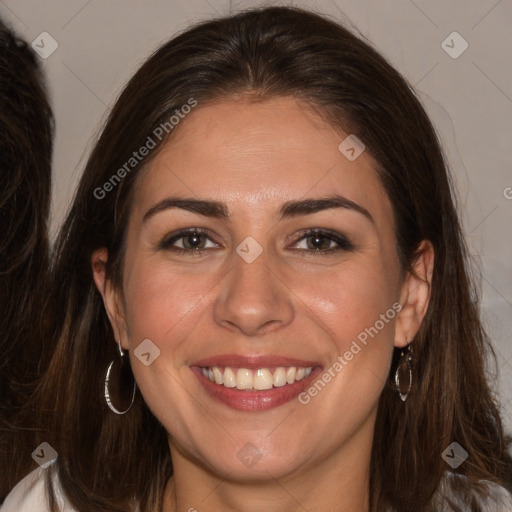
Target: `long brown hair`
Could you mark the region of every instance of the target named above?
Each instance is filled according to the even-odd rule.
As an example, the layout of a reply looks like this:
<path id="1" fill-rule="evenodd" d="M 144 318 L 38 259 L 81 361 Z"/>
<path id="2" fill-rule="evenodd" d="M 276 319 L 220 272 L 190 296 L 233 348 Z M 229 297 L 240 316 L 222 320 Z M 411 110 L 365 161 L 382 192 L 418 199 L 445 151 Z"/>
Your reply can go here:
<path id="1" fill-rule="evenodd" d="M 455 440 L 470 454 L 466 462 L 455 471 L 467 477 L 463 494 L 483 479 L 506 485 L 510 466 L 498 405 L 487 384 L 484 361 L 487 354 L 495 355 L 478 316 L 478 296 L 474 288 L 445 161 L 433 127 L 410 86 L 390 64 L 368 44 L 334 21 L 297 8 L 274 7 L 252 10 L 198 24 L 164 44 L 135 74 L 119 97 L 92 152 L 57 243 L 50 310 L 60 311 L 51 334 L 56 341 L 53 361 L 33 401 L 40 411 L 41 440 L 49 441 L 60 455 L 54 468 L 71 503 L 82 512 L 129 510 L 135 499 L 143 512 L 161 509 L 164 487 L 173 470 L 165 430 L 149 411 L 139 393 L 128 414 L 118 417 L 108 410 L 102 398 L 105 369 L 116 354 L 116 344 L 100 295 L 92 282 L 91 253 L 102 246 L 108 249 L 107 275 L 121 287 L 124 240 L 136 179 L 155 157 L 166 138 L 146 158 L 111 187 L 104 186 L 161 125 L 193 97 L 200 106 L 245 92 L 260 100 L 278 96 L 293 96 L 315 109 L 335 127 L 359 137 L 378 163 L 377 171 L 395 210 L 397 248 L 404 271 L 410 270 L 422 239 L 431 240 L 436 256 L 429 309 L 414 343 L 417 358 L 412 393 L 406 403 L 397 398 L 391 379 L 395 369 L 396 357 L 380 400 L 371 461 L 371 511 L 380 512 L 391 507 L 399 511 L 426 512 L 448 466 L 440 454 Z"/>
<path id="2" fill-rule="evenodd" d="M 40 317 L 44 283 L 48 272 L 49 246 L 47 223 L 50 206 L 51 188 L 51 161 L 54 129 L 53 116 L 47 97 L 45 83 L 37 56 L 26 42 L 17 37 L 15 33 L 0 20 L 0 318 L 0 473 L 0 503 L 18 475 L 4 469 L 12 467 L 15 454 L 11 448 L 21 435 L 16 417 L 30 393 L 45 363 L 41 359 L 43 344 L 41 338 Z"/>

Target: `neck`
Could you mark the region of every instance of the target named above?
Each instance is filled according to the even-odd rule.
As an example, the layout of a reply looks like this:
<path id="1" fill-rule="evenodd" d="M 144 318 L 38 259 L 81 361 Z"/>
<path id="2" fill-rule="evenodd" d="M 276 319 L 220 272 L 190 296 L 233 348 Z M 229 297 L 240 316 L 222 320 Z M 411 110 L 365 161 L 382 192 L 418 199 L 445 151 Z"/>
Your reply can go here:
<path id="1" fill-rule="evenodd" d="M 245 512 L 301 512 L 305 511 L 369 512 L 369 482 L 371 450 L 375 417 L 372 417 L 349 439 L 337 450 L 330 453 L 327 457 L 308 463 L 286 475 L 277 477 L 269 472 L 266 480 L 249 482 L 234 479 L 229 475 L 219 475 L 185 457 L 182 452 L 171 448 L 174 470 L 174 476 L 169 480 L 166 490 L 163 512 L 216 512 L 220 510 L 227 512 L 237 512 L 241 510 Z"/>

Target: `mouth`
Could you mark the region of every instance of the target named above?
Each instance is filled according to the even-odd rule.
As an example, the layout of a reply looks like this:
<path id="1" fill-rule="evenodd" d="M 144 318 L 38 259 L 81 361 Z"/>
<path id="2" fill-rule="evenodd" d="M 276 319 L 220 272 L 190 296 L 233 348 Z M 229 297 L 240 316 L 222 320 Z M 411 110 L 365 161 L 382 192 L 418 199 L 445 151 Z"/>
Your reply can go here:
<path id="1" fill-rule="evenodd" d="M 196 362 L 190 367 L 210 397 L 232 409 L 249 412 L 263 411 L 277 407 L 293 400 L 301 393 L 322 370 L 322 366 L 316 362 L 280 357 L 274 357 L 256 356 L 252 357 L 230 356 L 220 356 Z"/>

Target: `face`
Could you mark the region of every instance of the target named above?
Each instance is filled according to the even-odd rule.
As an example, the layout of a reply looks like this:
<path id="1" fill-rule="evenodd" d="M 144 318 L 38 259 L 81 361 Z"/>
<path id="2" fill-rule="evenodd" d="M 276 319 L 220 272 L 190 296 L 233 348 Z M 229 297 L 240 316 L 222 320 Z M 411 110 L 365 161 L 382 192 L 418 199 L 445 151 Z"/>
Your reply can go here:
<path id="1" fill-rule="evenodd" d="M 393 346 L 402 346 L 414 336 L 424 312 L 426 297 L 411 276 L 402 279 L 395 242 L 392 206 L 377 176 L 375 162 L 366 150 L 352 161 L 338 147 L 348 134 L 341 134 L 291 97 L 253 103 L 239 100 L 198 107 L 180 124 L 172 139 L 146 170 L 136 190 L 128 227 L 122 290 L 116 290 L 96 276 L 116 335 L 130 355 L 133 372 L 147 405 L 168 431 L 173 459 L 191 461 L 196 466 L 241 479 L 276 478 L 309 469 L 353 452 L 369 454 L 377 404 L 389 371 Z"/>

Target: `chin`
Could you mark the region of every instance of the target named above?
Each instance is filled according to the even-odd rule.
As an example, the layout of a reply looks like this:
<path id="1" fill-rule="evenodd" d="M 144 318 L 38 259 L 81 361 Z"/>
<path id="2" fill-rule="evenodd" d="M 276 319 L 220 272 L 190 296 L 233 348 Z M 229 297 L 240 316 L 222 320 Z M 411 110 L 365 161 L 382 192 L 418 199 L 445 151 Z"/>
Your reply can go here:
<path id="1" fill-rule="evenodd" d="M 285 454 L 281 443 L 281 448 L 267 446 L 263 448 L 258 447 L 258 443 L 248 442 L 240 444 L 241 448 L 233 449 L 235 442 L 231 443 L 226 449 L 222 451 L 222 457 L 212 453 L 202 457 L 203 461 L 215 474 L 228 475 L 230 480 L 248 483 L 263 482 L 271 479 L 278 479 L 283 478 L 302 467 L 310 457 L 303 452 L 299 452 L 297 447 L 300 443 L 293 443 L 293 448 L 297 451 L 287 450 Z"/>

